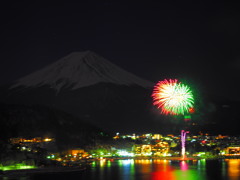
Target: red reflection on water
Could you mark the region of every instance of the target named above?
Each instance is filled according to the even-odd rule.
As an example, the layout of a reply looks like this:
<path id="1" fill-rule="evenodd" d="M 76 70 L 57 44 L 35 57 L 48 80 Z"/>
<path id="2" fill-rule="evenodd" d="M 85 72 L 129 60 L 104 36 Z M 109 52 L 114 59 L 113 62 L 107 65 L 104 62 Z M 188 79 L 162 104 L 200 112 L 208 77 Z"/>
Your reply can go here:
<path id="1" fill-rule="evenodd" d="M 170 165 L 169 167 L 169 162 L 164 160 L 159 160 L 161 161 L 155 161 L 156 165 L 154 169 L 155 171 L 151 173 L 151 180 L 176 180 L 175 173 L 174 175 L 174 170 Z"/>
<path id="2" fill-rule="evenodd" d="M 158 170 L 153 172 L 151 174 L 151 180 L 175 180 L 180 177 L 178 176 L 176 176 L 176 169 L 175 169 L 170 166 L 165 166 L 168 165 L 164 163 L 162 164 L 158 164 L 161 166 L 158 166 L 156 170 Z M 186 161 L 180 161 L 180 167 L 181 171 L 187 171 L 188 169 L 188 165 Z"/>
<path id="3" fill-rule="evenodd" d="M 173 172 L 174 172 L 173 170 L 169 169 L 165 171 L 152 172 L 151 175 L 151 180 L 176 180 L 176 178 Z"/>

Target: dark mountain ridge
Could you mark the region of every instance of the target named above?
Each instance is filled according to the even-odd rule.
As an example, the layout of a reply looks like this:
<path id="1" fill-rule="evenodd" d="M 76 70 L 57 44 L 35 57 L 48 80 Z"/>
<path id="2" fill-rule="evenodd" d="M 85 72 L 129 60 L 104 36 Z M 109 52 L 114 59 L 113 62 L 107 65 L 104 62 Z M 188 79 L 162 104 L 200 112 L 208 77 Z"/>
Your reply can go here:
<path id="1" fill-rule="evenodd" d="M 59 110 L 38 105 L 27 105 L 5 104 L 0 103 L 0 120 L 1 132 L 0 130 L 1 141 L 6 141 L 10 138 L 17 137 L 31 138 L 38 137 L 51 137 L 56 139 L 56 143 L 60 149 L 62 148 L 66 149 L 76 147 L 82 147 L 86 145 L 93 144 L 95 140 L 99 137 L 102 131 L 91 124 L 83 121 L 79 118 L 75 117 L 68 113 Z"/>

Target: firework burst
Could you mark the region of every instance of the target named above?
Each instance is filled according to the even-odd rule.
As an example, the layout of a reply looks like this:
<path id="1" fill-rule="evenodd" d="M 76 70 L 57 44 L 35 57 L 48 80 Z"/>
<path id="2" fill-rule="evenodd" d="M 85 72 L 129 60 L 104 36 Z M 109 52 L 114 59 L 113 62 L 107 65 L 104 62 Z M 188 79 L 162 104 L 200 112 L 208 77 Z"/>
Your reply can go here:
<path id="1" fill-rule="evenodd" d="M 165 79 L 164 81 L 160 81 L 154 86 L 153 95 L 152 93 L 153 100 L 153 104 L 157 106 L 157 107 L 161 109 L 161 113 L 166 114 L 178 115 L 180 114 L 185 115 L 183 114 L 189 113 L 189 109 L 193 108 L 194 99 L 193 96 L 192 92 L 188 86 L 181 83 L 176 79 L 172 80 L 172 79 L 167 80 Z"/>

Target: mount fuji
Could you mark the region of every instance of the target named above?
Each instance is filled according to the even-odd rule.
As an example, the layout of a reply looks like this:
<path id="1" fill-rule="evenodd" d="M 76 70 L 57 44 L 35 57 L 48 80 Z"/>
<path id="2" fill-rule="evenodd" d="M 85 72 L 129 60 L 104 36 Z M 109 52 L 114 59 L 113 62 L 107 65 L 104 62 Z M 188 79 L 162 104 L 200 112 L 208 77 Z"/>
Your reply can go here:
<path id="1" fill-rule="evenodd" d="M 38 104 L 64 111 L 78 117 L 99 127 L 114 132 L 151 132 L 155 129 L 159 129 L 159 123 L 157 126 L 152 114 L 153 109 L 151 101 L 151 94 L 154 83 L 140 78 L 133 74 L 124 70 L 102 57 L 90 51 L 84 52 L 74 52 L 47 66 L 29 75 L 19 79 L 8 87 L 7 94 L 1 97 L 2 102 L 7 103 L 15 104 L 34 105 Z"/>
<path id="2" fill-rule="evenodd" d="M 85 52 L 76 52 L 72 53 L 56 62 L 50 65 L 45 68 L 40 70 L 20 79 L 13 85 L 10 87 L 13 88 L 22 86 L 25 87 L 40 87 L 44 85 L 47 85 L 56 90 L 59 91 L 64 88 L 69 88 L 72 90 L 74 90 L 85 87 L 100 83 L 110 83 L 118 85 L 136 85 L 144 87 L 152 87 L 153 83 L 142 79 L 122 69 L 111 63 L 102 57 L 91 51 L 87 51 Z"/>

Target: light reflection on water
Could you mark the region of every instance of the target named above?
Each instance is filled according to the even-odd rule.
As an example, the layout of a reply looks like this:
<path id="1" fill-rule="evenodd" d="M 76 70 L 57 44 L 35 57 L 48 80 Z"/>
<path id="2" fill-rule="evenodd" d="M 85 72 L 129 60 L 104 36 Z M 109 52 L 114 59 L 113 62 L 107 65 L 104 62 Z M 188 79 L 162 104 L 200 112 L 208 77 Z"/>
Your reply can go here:
<path id="1" fill-rule="evenodd" d="M 74 173 L 50 174 L 39 176 L 31 176 L 19 177 L 15 180 L 28 180 L 35 179 L 33 180 L 44 179 L 73 179 L 80 180 L 84 179 L 91 180 L 240 180 L 240 159 L 211 160 L 189 160 L 185 161 L 152 159 L 154 160 L 145 159 L 143 160 L 125 159 L 127 160 L 104 160 L 96 161 L 92 162 L 88 168 L 84 171 L 79 173 Z M 9 180 L 12 178 L 5 177 L 1 178 L 0 176 L 0 180 Z"/>
<path id="2" fill-rule="evenodd" d="M 230 180 L 239 180 L 240 178 L 240 159 L 226 159 L 225 162 L 227 162 L 228 168 L 227 166 L 227 170 L 229 177 Z"/>
<path id="3" fill-rule="evenodd" d="M 120 160 L 110 161 L 94 162 L 92 167 L 97 169 L 91 169 L 91 173 L 96 173 L 98 168 L 104 169 L 108 168 L 112 171 L 114 171 L 116 175 L 114 179 L 129 180 L 191 180 L 227 180 L 240 180 L 240 159 L 214 160 L 204 160 L 206 159 L 198 160 L 179 161 L 163 160 L 158 159 L 154 160 L 137 160 L 130 159 L 126 160 Z M 114 177 L 108 175 L 103 173 L 99 179 L 110 179 Z M 95 163 L 99 164 L 99 167 L 95 166 Z"/>

